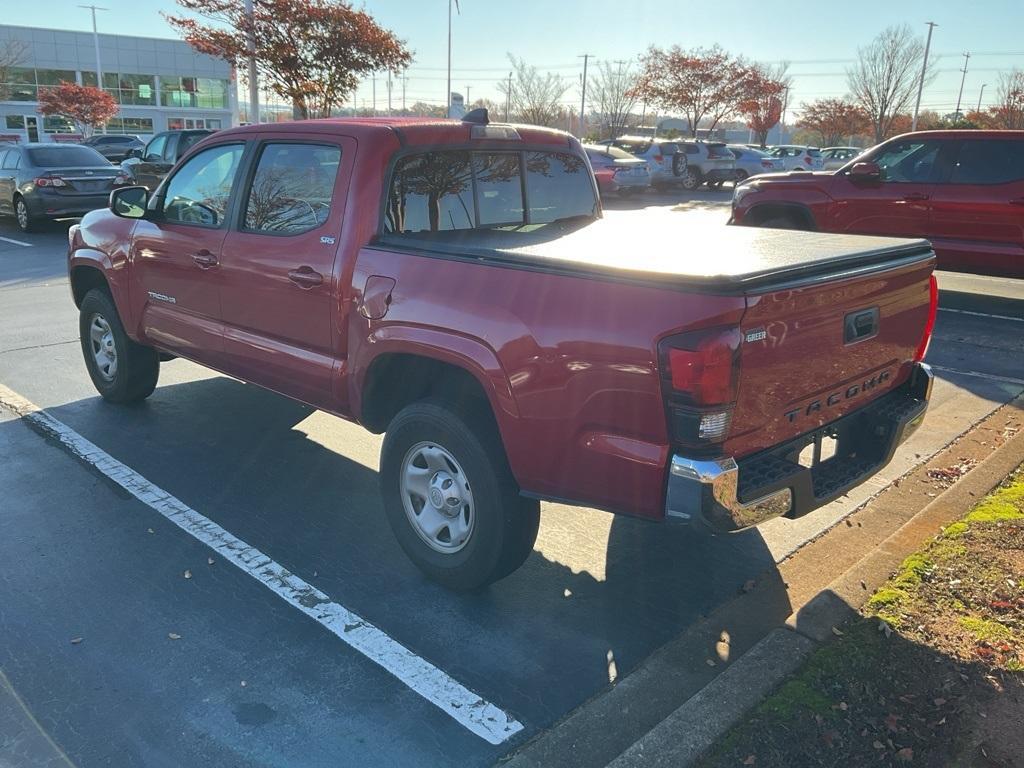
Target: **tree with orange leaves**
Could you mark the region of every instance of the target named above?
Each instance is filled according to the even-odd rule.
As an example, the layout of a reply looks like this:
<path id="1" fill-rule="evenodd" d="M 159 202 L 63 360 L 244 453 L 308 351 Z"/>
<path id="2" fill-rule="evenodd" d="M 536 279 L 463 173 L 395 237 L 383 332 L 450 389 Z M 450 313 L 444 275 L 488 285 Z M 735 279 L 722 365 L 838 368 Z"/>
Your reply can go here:
<path id="1" fill-rule="evenodd" d="M 774 68 L 755 66 L 750 68 L 744 98 L 739 102 L 737 111 L 747 119 L 747 126 L 757 135 L 761 147 L 765 148 L 769 131 L 780 122 L 784 105 L 785 92 L 791 79 L 786 75 L 787 63 Z"/>
<path id="2" fill-rule="evenodd" d="M 820 146 L 836 146 L 851 136 L 856 135 L 869 129 L 871 120 L 862 108 L 844 99 L 826 98 L 803 104 L 801 108 L 801 116 L 796 125 L 800 127 L 816 133 L 820 136 Z"/>
<path id="3" fill-rule="evenodd" d="M 102 89 L 90 86 L 82 86 L 66 81 L 57 86 L 39 89 L 39 112 L 47 116 L 58 115 L 66 117 L 75 123 L 81 133 L 86 137 L 90 136 L 96 128 L 103 125 L 117 114 L 119 108 L 115 99 L 108 93 Z"/>
<path id="4" fill-rule="evenodd" d="M 227 60 L 239 68 L 248 58 L 248 37 L 251 32 L 255 40 L 255 58 L 263 86 L 294 105 L 297 115 L 303 118 L 327 116 L 353 92 L 361 77 L 377 71 L 399 71 L 408 66 L 412 58 L 403 41 L 377 24 L 370 14 L 338 0 L 255 0 L 251 22 L 239 0 L 176 0 L 182 8 L 210 20 L 214 24 L 204 24 L 189 16 L 165 15 L 168 21 L 196 51 Z"/>

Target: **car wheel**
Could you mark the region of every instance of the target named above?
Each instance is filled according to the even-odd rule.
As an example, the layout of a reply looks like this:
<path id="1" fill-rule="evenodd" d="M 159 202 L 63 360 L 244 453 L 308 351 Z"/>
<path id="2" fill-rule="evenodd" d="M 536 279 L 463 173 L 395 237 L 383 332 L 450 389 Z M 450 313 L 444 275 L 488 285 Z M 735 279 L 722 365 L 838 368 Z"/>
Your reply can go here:
<path id="1" fill-rule="evenodd" d="M 745 170 L 741 169 L 736 169 L 735 174 L 735 178 L 736 182 L 742 181 L 747 178 L 748 178 L 749 174 Z"/>
<path id="2" fill-rule="evenodd" d="M 709 189 L 717 190 L 721 188 L 723 182 L 719 181 L 714 182 L 706 182 Z"/>
<path id="3" fill-rule="evenodd" d="M 455 409 L 442 400 L 427 399 L 403 408 L 389 426 L 382 446 L 380 479 L 385 511 L 394 534 L 405 553 L 427 577 L 458 592 L 476 589 L 498 580 L 516 570 L 532 551 L 539 524 L 539 502 L 521 497 L 508 465 L 492 415 L 487 408 Z"/>
<path id="4" fill-rule="evenodd" d="M 786 229 L 793 230 L 798 230 L 803 229 L 793 218 L 785 216 L 775 216 L 758 223 L 757 226 L 764 228 Z"/>
<path id="5" fill-rule="evenodd" d="M 105 400 L 116 403 L 140 402 L 152 393 L 157 383 L 159 372 L 159 357 L 156 349 L 133 342 L 127 335 L 111 296 L 104 289 L 93 289 L 88 292 L 82 301 L 80 309 L 80 341 L 87 369 L 96 389 Z"/>
<path id="6" fill-rule="evenodd" d="M 703 180 L 700 170 L 689 166 L 688 165 L 686 174 L 681 177 L 681 183 L 684 189 L 691 191 L 696 189 L 702 184 Z"/>
<path id="7" fill-rule="evenodd" d="M 14 200 L 15 216 L 19 229 L 23 232 L 28 233 L 33 231 L 38 228 L 38 220 L 30 214 L 27 204 L 23 197 L 19 196 Z"/>

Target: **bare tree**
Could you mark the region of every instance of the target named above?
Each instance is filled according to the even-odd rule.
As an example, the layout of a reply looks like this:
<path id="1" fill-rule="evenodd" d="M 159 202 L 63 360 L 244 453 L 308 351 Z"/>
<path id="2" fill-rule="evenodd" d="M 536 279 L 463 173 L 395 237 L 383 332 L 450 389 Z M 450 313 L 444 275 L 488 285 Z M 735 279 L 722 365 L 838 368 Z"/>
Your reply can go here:
<path id="1" fill-rule="evenodd" d="M 509 59 L 512 66 L 512 79 L 498 82 L 497 89 L 510 100 L 512 113 L 521 121 L 531 124 L 553 127 L 559 123 L 562 117 L 563 110 L 560 101 L 571 86 L 559 76 L 549 72 L 542 75 L 537 68 L 509 54 Z"/>
<path id="2" fill-rule="evenodd" d="M 630 65 L 623 61 L 615 62 L 603 61 L 598 64 L 597 73 L 589 85 L 593 103 L 602 120 L 608 127 L 610 138 L 615 138 L 622 133 L 637 102 L 636 85 L 636 74 Z"/>
<path id="3" fill-rule="evenodd" d="M 888 27 L 867 46 L 858 49 L 858 63 L 847 71 L 848 86 L 854 101 L 870 116 L 876 143 L 889 136 L 896 116 L 911 106 L 919 82 L 924 54 L 924 44 L 907 25 Z M 924 74 L 926 84 L 933 80 L 936 73 L 930 62 L 929 71 Z"/>
<path id="4" fill-rule="evenodd" d="M 997 93 L 998 97 L 997 105 L 992 110 L 999 128 L 1008 129 L 1024 129 L 1024 71 L 1017 69 L 1000 74 Z"/>
<path id="5" fill-rule="evenodd" d="M 0 44 L 0 102 L 9 98 L 9 84 L 11 80 L 11 71 L 25 61 L 28 53 L 28 45 L 24 41 L 11 39 Z"/>

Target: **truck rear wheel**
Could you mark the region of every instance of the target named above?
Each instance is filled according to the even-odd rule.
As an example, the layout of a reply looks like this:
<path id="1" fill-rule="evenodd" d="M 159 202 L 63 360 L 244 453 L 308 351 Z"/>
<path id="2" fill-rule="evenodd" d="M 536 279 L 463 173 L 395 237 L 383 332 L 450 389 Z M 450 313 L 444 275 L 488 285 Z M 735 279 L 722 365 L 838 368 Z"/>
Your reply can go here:
<path id="1" fill-rule="evenodd" d="M 385 510 L 394 534 L 408 557 L 431 579 L 459 592 L 476 589 L 498 580 L 518 569 L 533 549 L 539 525 L 539 502 L 520 497 L 491 416 L 483 409 L 454 409 L 444 401 L 429 399 L 408 405 L 394 418 L 387 431 L 382 448 L 380 479 Z"/>
<path id="2" fill-rule="evenodd" d="M 152 393 L 157 383 L 159 372 L 159 358 L 156 350 L 132 341 L 126 334 L 115 305 L 107 291 L 97 288 L 89 291 L 83 299 L 80 308 L 80 339 L 84 358 L 90 377 L 103 399 L 117 403 L 140 402 Z"/>

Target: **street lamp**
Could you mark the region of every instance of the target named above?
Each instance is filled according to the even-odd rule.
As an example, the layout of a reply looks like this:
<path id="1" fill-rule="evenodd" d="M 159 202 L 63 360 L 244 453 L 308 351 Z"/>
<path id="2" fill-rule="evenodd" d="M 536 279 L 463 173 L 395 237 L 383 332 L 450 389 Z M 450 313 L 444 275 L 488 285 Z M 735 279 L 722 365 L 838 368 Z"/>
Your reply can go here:
<path id="1" fill-rule="evenodd" d="M 100 7 L 93 5 L 79 5 L 78 7 L 91 10 L 96 64 L 97 87 L 102 89 L 102 77 L 100 51 L 98 36 L 96 17 L 96 10 L 103 11 L 109 10 L 108 8 Z"/>

